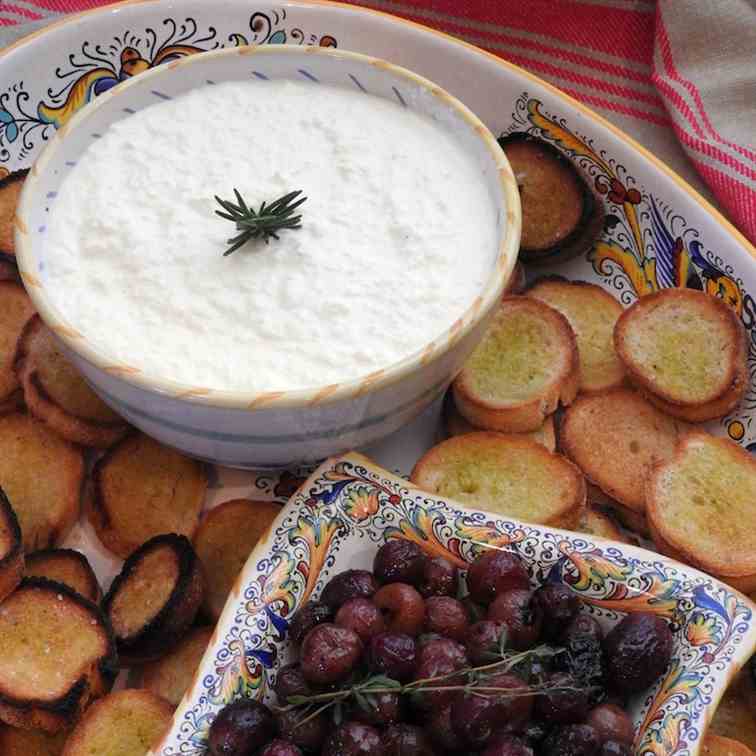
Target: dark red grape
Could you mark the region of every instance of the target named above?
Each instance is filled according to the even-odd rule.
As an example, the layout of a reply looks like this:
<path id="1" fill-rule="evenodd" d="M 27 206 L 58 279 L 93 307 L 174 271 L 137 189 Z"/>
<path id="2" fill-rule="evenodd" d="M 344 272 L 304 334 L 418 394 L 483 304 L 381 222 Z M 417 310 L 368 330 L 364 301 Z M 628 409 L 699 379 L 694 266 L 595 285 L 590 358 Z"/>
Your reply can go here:
<path id="1" fill-rule="evenodd" d="M 626 712 L 617 705 L 604 703 L 596 707 L 589 712 L 585 721 L 595 729 L 602 744 L 608 741 L 616 741 L 622 743 L 632 744 L 634 737 L 634 729 L 632 721 Z"/>
<path id="2" fill-rule="evenodd" d="M 432 596 L 425 600 L 425 632 L 438 634 L 461 642 L 465 640 L 469 628 L 467 613 L 463 605 L 457 600 L 448 596 Z"/>
<path id="3" fill-rule="evenodd" d="M 330 725 L 326 714 L 322 713 L 310 719 L 310 711 L 300 708 L 278 711 L 276 715 L 276 724 L 281 738 L 294 744 L 305 751 L 316 751 L 320 749 L 328 734 Z"/>
<path id="4" fill-rule="evenodd" d="M 468 662 L 463 646 L 450 639 L 444 638 L 434 638 L 420 644 L 417 655 L 417 662 L 413 680 L 422 680 L 450 674 L 467 666 Z M 433 691 L 427 689 L 421 693 L 417 693 L 413 698 L 413 702 L 421 710 L 439 709 L 450 703 L 453 697 L 453 691 Z M 451 676 L 428 688 L 459 684 L 459 677 Z"/>
<path id="5" fill-rule="evenodd" d="M 259 756 L 302 756 L 302 751 L 295 745 L 287 740 L 277 739 L 272 741 L 259 752 Z"/>
<path id="6" fill-rule="evenodd" d="M 543 756 L 595 756 L 599 751 L 598 737 L 591 726 L 583 724 L 578 724 L 559 728 L 551 733 L 544 741 L 539 753 Z"/>
<path id="7" fill-rule="evenodd" d="M 349 721 L 343 723 L 336 728 L 327 739 L 323 747 L 322 756 L 382 756 L 383 751 L 380 734 L 374 727 L 357 722 Z"/>
<path id="8" fill-rule="evenodd" d="M 413 638 L 404 634 L 386 632 L 373 637 L 370 642 L 368 656 L 368 663 L 371 671 L 402 682 L 408 681 L 414 673 L 416 662 L 416 644 Z"/>
<path id="9" fill-rule="evenodd" d="M 493 549 L 485 552 L 469 566 L 467 576 L 468 589 L 473 600 L 484 605 L 490 604 L 499 594 L 512 589 L 530 589 L 528 572 L 522 560 L 516 555 L 510 552 Z"/>
<path id="10" fill-rule="evenodd" d="M 274 736 L 274 722 L 272 713 L 265 705 L 250 699 L 241 699 L 228 704 L 220 710 L 210 726 L 208 737 L 208 748 L 211 756 L 246 756 L 267 743 Z"/>
<path id="11" fill-rule="evenodd" d="M 486 619 L 487 611 L 487 607 L 484 606 L 473 601 L 471 597 L 468 595 L 459 600 L 467 611 L 469 623 L 473 624 Z"/>
<path id="12" fill-rule="evenodd" d="M 581 602 L 579 598 L 569 587 L 562 583 L 548 583 L 543 585 L 534 592 L 534 600 L 540 607 L 543 619 L 543 625 L 542 630 L 544 638 L 550 641 L 556 641 L 569 623 L 576 617 L 580 610 Z"/>
<path id="13" fill-rule="evenodd" d="M 542 622 L 540 606 L 533 599 L 533 595 L 529 590 L 517 589 L 501 592 L 489 607 L 487 619 L 503 622 L 507 625 L 507 646 L 516 650 L 525 650 L 533 646 L 540 638 Z"/>
<path id="14" fill-rule="evenodd" d="M 317 626 L 306 635 L 301 647 L 300 663 L 303 676 L 309 682 L 316 685 L 325 685 L 337 682 L 348 677 L 360 659 L 363 649 L 363 645 L 359 637 L 354 631 L 331 624 L 323 624 Z"/>
<path id="15" fill-rule="evenodd" d="M 477 666 L 492 662 L 500 658 L 500 641 L 507 628 L 506 623 L 490 620 L 482 620 L 470 626 L 465 641 L 466 650 L 471 663 Z"/>
<path id="16" fill-rule="evenodd" d="M 426 558 L 419 546 L 414 542 L 401 538 L 391 538 L 378 549 L 373 562 L 373 572 L 378 581 L 385 583 L 399 582 L 414 585 L 418 584 L 423 576 Z"/>
<path id="17" fill-rule="evenodd" d="M 464 744 L 473 749 L 482 748 L 492 737 L 500 722 L 501 715 L 498 709 L 496 699 L 488 695 L 479 695 L 459 691 L 454 694 L 451 704 L 451 721 L 452 727 L 457 735 Z"/>
<path id="18" fill-rule="evenodd" d="M 335 618 L 335 624 L 353 630 L 363 642 L 368 642 L 371 637 L 385 631 L 385 623 L 382 613 L 372 600 L 363 598 L 356 598 L 346 601 L 339 609 Z"/>
<path id="19" fill-rule="evenodd" d="M 585 613 L 579 613 L 564 629 L 560 637 L 560 641 L 562 645 L 568 645 L 571 639 L 577 637 L 582 638 L 589 637 L 599 641 L 603 640 L 604 634 L 600 624 L 593 616 Z"/>
<path id="20" fill-rule="evenodd" d="M 350 569 L 337 574 L 327 583 L 321 595 L 321 601 L 329 606 L 335 611 L 345 602 L 354 598 L 371 598 L 380 587 L 377 581 L 370 571 L 357 569 Z"/>
<path id="21" fill-rule="evenodd" d="M 316 626 L 325 623 L 332 621 L 334 614 L 330 607 L 323 603 L 316 601 L 310 601 L 297 611 L 291 621 L 288 631 L 288 636 L 295 644 L 301 644 L 308 632 Z"/>
<path id="22" fill-rule="evenodd" d="M 424 561 L 422 576 L 417 586 L 419 592 L 425 598 L 432 596 L 456 596 L 458 588 L 458 570 L 456 566 L 441 556 L 432 559 L 428 558 Z"/>
<path id="23" fill-rule="evenodd" d="M 384 756 L 433 756 L 433 750 L 428 737 L 422 728 L 411 724 L 400 723 L 390 725 L 383 734 L 382 741 Z"/>
<path id="24" fill-rule="evenodd" d="M 388 630 L 395 633 L 402 633 L 415 637 L 422 632 L 425 616 L 425 603 L 422 597 L 413 586 L 403 583 L 391 583 L 384 586 L 377 591 L 373 598 L 375 605 L 382 611 Z"/>
<path id="25" fill-rule="evenodd" d="M 311 695 L 313 691 L 309 684 L 305 679 L 301 669 L 300 664 L 297 662 L 282 666 L 277 673 L 274 688 L 280 704 L 285 705 L 289 696 Z"/>
<path id="26" fill-rule="evenodd" d="M 481 756 L 534 756 L 533 750 L 523 739 L 510 735 L 505 735 L 501 736 L 495 736 L 482 753 Z"/>
<path id="27" fill-rule="evenodd" d="M 600 626 L 593 618 L 585 615 L 578 615 L 562 636 L 562 641 L 565 651 L 553 660 L 554 667 L 571 675 L 581 687 L 590 688 L 589 699 L 591 705 L 600 702 L 605 695 L 606 671 L 605 654 L 602 646 Z"/>
<path id="28" fill-rule="evenodd" d="M 607 741 L 602 746 L 599 753 L 599 756 L 632 756 L 633 752 L 632 747 L 628 744 L 615 741 Z"/>
<path id="29" fill-rule="evenodd" d="M 401 718 L 401 699 L 398 693 L 381 692 L 365 696 L 362 703 L 356 702 L 349 708 L 349 719 L 371 725 L 381 727 L 398 722 Z"/>
<path id="30" fill-rule="evenodd" d="M 423 723 L 426 727 L 426 730 L 434 746 L 440 751 L 444 753 L 461 753 L 464 745 L 454 730 L 451 723 L 451 703 L 439 708 L 435 708 L 427 714 L 427 719 L 423 716 Z"/>
<path id="31" fill-rule="evenodd" d="M 604 641 L 608 676 L 610 683 L 620 691 L 626 693 L 637 693 L 649 688 L 667 668 L 671 659 L 673 644 L 673 636 L 668 625 L 662 618 L 650 613 L 637 613 L 628 615 L 609 632 Z"/>
<path id="32" fill-rule="evenodd" d="M 555 689 L 537 696 L 535 706 L 537 715 L 545 722 L 551 724 L 570 724 L 584 721 L 590 706 L 588 693 L 581 689 L 578 682 L 565 673 L 556 672 L 549 675 L 546 679 L 546 685 Z"/>
<path id="33" fill-rule="evenodd" d="M 537 720 L 529 722 L 525 727 L 522 733 L 522 736 L 527 743 L 529 745 L 537 750 L 539 749 L 542 742 L 550 732 L 550 728 L 544 723 Z"/>
<path id="34" fill-rule="evenodd" d="M 495 673 L 480 680 L 478 685 L 485 688 L 504 689 L 509 695 L 503 693 L 497 701 L 497 709 L 500 717 L 497 723 L 497 730 L 505 733 L 516 732 L 521 732 L 530 718 L 533 708 L 533 696 L 528 694 L 529 686 L 519 677 L 510 673 Z M 486 693 L 491 695 L 496 693 L 490 690 Z"/>

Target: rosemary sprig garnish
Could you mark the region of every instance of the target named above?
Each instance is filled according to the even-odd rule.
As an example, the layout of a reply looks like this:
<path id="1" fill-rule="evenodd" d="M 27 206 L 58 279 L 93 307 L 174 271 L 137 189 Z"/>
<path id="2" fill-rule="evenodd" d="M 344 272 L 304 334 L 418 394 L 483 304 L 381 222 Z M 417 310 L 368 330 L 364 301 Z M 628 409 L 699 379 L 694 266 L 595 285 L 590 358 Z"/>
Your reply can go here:
<path id="1" fill-rule="evenodd" d="M 224 211 L 215 210 L 217 215 L 234 223 L 239 234 L 227 240 L 230 246 L 223 254 L 227 256 L 252 239 L 263 238 L 267 245 L 270 238 L 279 239 L 278 232 L 285 229 L 301 229 L 301 214 L 294 215 L 295 211 L 308 197 L 297 198 L 303 192 L 299 190 L 288 193 L 270 203 L 263 202 L 257 211 L 249 207 L 238 190 L 234 188 L 237 203 L 222 199 L 216 195 L 215 199 Z"/>

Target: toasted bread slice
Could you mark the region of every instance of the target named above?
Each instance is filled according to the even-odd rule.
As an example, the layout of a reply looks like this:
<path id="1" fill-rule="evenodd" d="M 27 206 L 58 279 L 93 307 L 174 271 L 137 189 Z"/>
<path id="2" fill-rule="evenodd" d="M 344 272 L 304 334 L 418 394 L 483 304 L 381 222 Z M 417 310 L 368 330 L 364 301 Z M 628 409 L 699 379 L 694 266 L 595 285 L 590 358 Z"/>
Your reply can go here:
<path id="1" fill-rule="evenodd" d="M 68 739 L 61 756 L 145 756 L 166 732 L 172 720 L 173 708 L 169 703 L 148 691 L 131 689 L 112 693 L 91 705 Z"/>
<path id="2" fill-rule="evenodd" d="M 203 465 L 163 445 L 143 434 L 135 432 L 129 435 L 109 450 L 96 464 L 92 473 L 93 494 L 85 509 L 88 517 L 103 544 L 114 553 L 125 559 L 138 547 L 154 536 L 165 533 L 174 533 L 191 537 L 195 532 L 207 487 L 206 469 Z"/>
<path id="3" fill-rule="evenodd" d="M 0 725 L 0 755 L 5 756 L 60 756 L 66 741 L 67 733 L 63 732 L 56 734 L 48 734 L 41 731 L 29 730 Z"/>
<path id="4" fill-rule="evenodd" d="M 629 377 L 656 405 L 666 413 L 690 422 L 701 422 L 723 416 L 735 408 L 745 393 L 748 384 L 747 349 L 744 327 L 735 312 L 718 298 L 690 289 L 665 289 L 639 299 L 618 318 L 614 334 L 615 347 Z"/>
<path id="5" fill-rule="evenodd" d="M 453 383 L 453 394 L 458 411 L 473 425 L 490 430 L 515 433 L 535 431 L 543 425 L 545 418 L 556 410 L 559 403 L 569 405 L 575 397 L 579 382 L 578 353 L 574 334 L 565 317 L 549 306 L 530 297 L 515 296 L 505 298 L 497 310 L 485 335 Z"/>
<path id="6" fill-rule="evenodd" d="M 175 648 L 162 658 L 146 665 L 141 670 L 141 686 L 166 700 L 174 706 L 178 706 L 193 679 L 213 633 L 213 627 L 197 627 L 190 631 Z"/>
<path id="7" fill-rule="evenodd" d="M 498 141 L 508 158 L 519 187 L 522 210 L 522 227 L 520 255 L 525 263 L 542 264 L 554 264 L 587 252 L 592 246 L 602 229 L 604 216 L 603 205 L 593 192 L 576 165 L 550 143 L 527 133 L 517 132 L 501 137 Z"/>
<path id="8" fill-rule="evenodd" d="M 108 447 L 124 436 L 128 429 L 126 422 L 97 396 L 79 373 L 63 354 L 51 331 L 44 324 L 38 314 L 27 322 L 19 339 L 15 360 L 15 370 L 23 388 L 25 402 L 31 414 L 44 422 L 53 430 L 67 440 L 86 446 Z"/>
<path id="9" fill-rule="evenodd" d="M 46 549 L 34 552 L 27 557 L 24 574 L 28 577 L 41 577 L 62 583 L 94 603 L 100 602 L 101 594 L 100 587 L 94 572 L 85 555 L 73 549 Z"/>
<path id="10" fill-rule="evenodd" d="M 23 399 L 23 392 L 19 389 L 11 394 L 7 399 L 0 401 L 0 416 L 23 411 L 25 407 Z"/>
<path id="11" fill-rule="evenodd" d="M 753 751 L 741 742 L 732 739 L 709 733 L 707 733 L 703 741 L 701 752 L 702 756 L 754 756 Z"/>
<path id="12" fill-rule="evenodd" d="M 623 310 L 622 305 L 607 291 L 599 286 L 581 281 L 570 282 L 554 276 L 537 281 L 526 291 L 527 295 L 543 301 L 564 315 L 575 333 L 579 357 L 580 371 L 580 392 L 591 393 L 619 386 L 624 382 L 624 370 L 614 348 L 613 337 L 614 327 Z"/>
<path id="13" fill-rule="evenodd" d="M 203 580 L 200 562 L 188 538 L 174 534 L 164 534 L 151 539 L 129 556 L 102 602 L 102 608 L 111 623 L 116 639 L 119 657 L 125 663 L 138 663 L 158 658 L 178 642 L 192 624 L 202 601 Z"/>
<path id="14" fill-rule="evenodd" d="M 756 591 L 756 460 L 735 442 L 698 431 L 692 431 L 682 437 L 674 457 L 654 468 L 646 482 L 645 492 L 650 530 L 657 548 L 664 553 L 711 574 L 745 593 Z"/>
<path id="15" fill-rule="evenodd" d="M 708 734 L 736 739 L 752 750 L 756 749 L 756 688 L 749 670 L 744 668 L 733 679 L 719 704 L 710 724 Z"/>
<path id="16" fill-rule="evenodd" d="M 33 315 L 35 311 L 30 299 L 21 285 L 10 281 L 0 281 L 0 402 L 8 400 L 20 387 L 20 383 L 14 369 L 14 361 L 18 341 L 25 325 Z"/>
<path id="17" fill-rule="evenodd" d="M 646 507 L 644 485 L 653 465 L 672 458 L 680 433 L 686 429 L 682 423 L 665 415 L 632 389 L 620 388 L 588 396 L 581 396 L 564 412 L 558 431 L 558 447 L 581 469 L 587 480 L 603 492 L 605 497 L 597 496 L 589 489 L 588 500 L 610 507 L 626 526 L 644 535 L 649 532 L 645 519 Z"/>
<path id="18" fill-rule="evenodd" d="M 455 436 L 485 430 L 474 426 L 462 416 L 456 408 L 451 389 L 445 396 L 442 409 L 442 415 L 444 426 L 447 436 Z M 535 431 L 519 434 L 511 434 L 519 437 L 528 438 L 541 444 L 550 451 L 554 451 L 556 447 L 556 439 L 554 418 L 551 414 L 545 420 L 542 426 Z"/>
<path id="19" fill-rule="evenodd" d="M 24 572 L 24 555 L 21 531 L 16 515 L 9 501 L 2 488 L 0 486 L 0 602 L 14 590 L 20 582 Z"/>
<path id="20" fill-rule="evenodd" d="M 583 511 L 580 519 L 575 529 L 578 532 L 600 537 L 605 539 L 627 543 L 628 539 L 617 526 L 610 516 L 603 512 L 596 505 L 589 505 Z"/>
<path id="21" fill-rule="evenodd" d="M 50 431 L 46 425 L 27 415 L 15 413 L 0 417 L 0 484 L 11 502 L 20 524 L 26 555 L 37 549 L 48 548 L 61 542 L 78 518 L 80 506 L 80 495 L 85 472 L 82 451 Z"/>
<path id="22" fill-rule="evenodd" d="M 0 257 L 0 281 L 7 281 L 20 282 L 20 278 L 17 266 L 14 263 Z"/>
<path id="23" fill-rule="evenodd" d="M 66 586 L 40 578 L 25 578 L 17 590 L 4 600 L 0 614 L 0 635 L 3 651 L 0 655 L 0 719 L 11 726 L 55 732 L 68 728 L 76 721 L 91 699 L 103 695 L 113 682 L 117 665 L 114 640 L 108 623 L 100 609 Z"/>
<path id="24" fill-rule="evenodd" d="M 235 581 L 256 543 L 266 532 L 282 509 L 276 502 L 237 499 L 225 502 L 214 508 L 205 515 L 193 539 L 193 543 L 201 562 L 205 579 L 205 594 L 202 611 L 215 621 L 219 618 Z"/>
<path id="25" fill-rule="evenodd" d="M 521 262 L 517 261 L 514 267 L 509 280 L 503 292 L 503 297 L 521 294 L 526 286 L 526 275 L 525 270 Z"/>
<path id="26" fill-rule="evenodd" d="M 537 442 L 499 433 L 479 432 L 451 438 L 432 448 L 416 463 L 410 478 L 420 488 L 455 499 L 466 505 L 482 508 L 500 515 L 530 522 L 574 529 L 580 520 L 586 501 L 586 491 L 584 479 L 578 468 L 563 456 L 550 452 Z"/>
<path id="27" fill-rule="evenodd" d="M 16 209 L 24 181 L 28 173 L 28 169 L 16 170 L 0 180 L 0 256 L 15 261 L 15 253 L 14 222 Z"/>

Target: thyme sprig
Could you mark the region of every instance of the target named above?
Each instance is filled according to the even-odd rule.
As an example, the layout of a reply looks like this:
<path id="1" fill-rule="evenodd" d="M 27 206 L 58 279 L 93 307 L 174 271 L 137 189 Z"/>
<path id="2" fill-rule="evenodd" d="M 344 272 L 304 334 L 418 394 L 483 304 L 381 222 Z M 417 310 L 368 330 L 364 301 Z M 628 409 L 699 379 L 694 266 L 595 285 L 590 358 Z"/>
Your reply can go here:
<path id="1" fill-rule="evenodd" d="M 236 203 L 222 199 L 216 195 L 215 199 L 224 210 L 215 210 L 217 215 L 234 223 L 239 234 L 227 240 L 230 246 L 224 253 L 224 257 L 229 255 L 252 239 L 263 238 L 267 245 L 270 238 L 279 239 L 278 232 L 285 229 L 301 229 L 301 214 L 294 214 L 297 209 L 308 197 L 298 197 L 302 194 L 301 190 L 290 192 L 269 203 L 263 202 L 257 211 L 249 207 L 238 190 L 234 188 Z"/>

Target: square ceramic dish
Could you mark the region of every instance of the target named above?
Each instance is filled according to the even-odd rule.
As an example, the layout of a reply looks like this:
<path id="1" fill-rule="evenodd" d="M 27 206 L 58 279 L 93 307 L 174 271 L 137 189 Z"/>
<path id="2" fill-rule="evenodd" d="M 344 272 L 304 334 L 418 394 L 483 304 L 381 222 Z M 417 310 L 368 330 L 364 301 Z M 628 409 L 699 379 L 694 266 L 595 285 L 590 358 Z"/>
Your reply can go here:
<path id="1" fill-rule="evenodd" d="M 403 537 L 417 542 L 428 554 L 443 556 L 462 568 L 486 548 L 507 548 L 519 554 L 528 565 L 533 582 L 561 580 L 580 596 L 590 612 L 607 628 L 631 611 L 653 612 L 671 621 L 675 634 L 673 657 L 666 675 L 649 691 L 631 701 L 631 713 L 638 732 L 635 754 L 694 756 L 699 753 L 701 737 L 728 682 L 756 648 L 756 607 L 745 597 L 707 575 L 642 549 L 569 532 L 502 519 L 425 493 L 355 453 L 324 462 L 297 491 L 251 555 L 234 588 L 192 685 L 177 709 L 170 732 L 151 753 L 157 756 L 204 756 L 208 727 L 221 707 L 239 696 L 252 697 L 269 702 L 276 670 L 290 659 L 286 637 L 290 617 L 310 598 L 317 597 L 330 576 L 349 568 L 370 568 L 375 551 L 388 538 Z"/>

